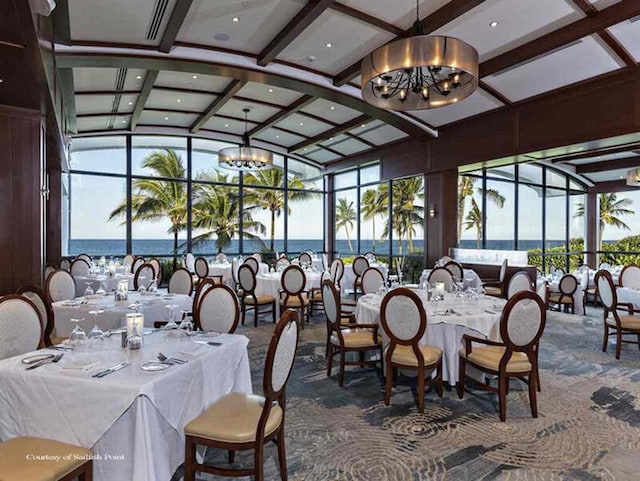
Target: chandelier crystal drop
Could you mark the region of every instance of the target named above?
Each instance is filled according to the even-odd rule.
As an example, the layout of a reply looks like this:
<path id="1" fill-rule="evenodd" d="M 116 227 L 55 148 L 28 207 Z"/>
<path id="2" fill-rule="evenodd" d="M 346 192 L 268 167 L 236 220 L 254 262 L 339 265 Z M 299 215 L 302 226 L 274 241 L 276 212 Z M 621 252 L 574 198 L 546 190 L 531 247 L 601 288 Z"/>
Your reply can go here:
<path id="1" fill-rule="evenodd" d="M 218 153 L 218 164 L 223 168 L 228 170 L 243 171 L 248 171 L 259 170 L 273 166 L 273 154 L 267 150 L 251 146 L 248 131 L 248 114 L 251 110 L 246 108 L 242 110 L 245 114 L 245 132 L 243 135 L 243 143 L 238 147 L 232 147 L 221 149 Z"/>
<path id="2" fill-rule="evenodd" d="M 362 61 L 361 70 L 361 87 L 363 99 L 376 107 L 400 111 L 438 108 L 458 102 L 472 94 L 478 86 L 478 53 L 474 47 L 457 38 L 442 36 L 429 36 L 424 34 L 424 29 L 419 17 L 419 0 L 416 0 L 416 20 L 412 28 L 411 36 L 391 42 L 375 50 Z"/>

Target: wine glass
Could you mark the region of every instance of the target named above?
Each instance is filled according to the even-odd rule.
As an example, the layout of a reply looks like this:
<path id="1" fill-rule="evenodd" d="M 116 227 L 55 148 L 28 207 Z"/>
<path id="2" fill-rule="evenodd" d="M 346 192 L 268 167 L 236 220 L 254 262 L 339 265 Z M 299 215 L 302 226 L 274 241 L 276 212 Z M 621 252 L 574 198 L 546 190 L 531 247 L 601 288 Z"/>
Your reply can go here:
<path id="1" fill-rule="evenodd" d="M 101 280 L 98 290 L 94 293 L 97 295 L 102 296 L 106 295 L 106 290 L 102 281 Z"/>
<path id="2" fill-rule="evenodd" d="M 80 322 L 84 321 L 84 318 L 71 318 L 69 322 L 75 323 L 75 328 L 70 332 L 69 340 L 72 345 L 78 345 L 86 340 L 86 333 L 79 325 Z"/>
<path id="3" fill-rule="evenodd" d="M 169 322 L 164 326 L 164 330 L 167 331 L 174 330 L 178 329 L 178 326 L 174 318 L 174 309 L 179 306 L 175 304 L 169 304 L 165 306 L 169 311 Z"/>
<path id="4" fill-rule="evenodd" d="M 86 288 L 84 292 L 84 296 L 86 297 L 94 295 L 94 291 L 90 284 L 88 283 Z"/>
<path id="5" fill-rule="evenodd" d="M 154 277 L 151 283 L 147 289 L 148 292 L 153 293 L 157 292 L 157 278 Z"/>
<path id="6" fill-rule="evenodd" d="M 140 294 L 144 293 L 148 289 L 146 289 L 143 281 L 146 279 L 146 276 L 139 276 L 138 278 L 139 286 L 137 290 Z"/>
<path id="7" fill-rule="evenodd" d="M 180 329 L 184 331 L 187 336 L 191 335 L 192 331 L 193 331 L 194 325 L 191 317 L 188 310 L 183 310 L 182 313 L 182 320 L 180 325 Z"/>
<path id="8" fill-rule="evenodd" d="M 94 327 L 90 331 L 88 337 L 90 339 L 104 339 L 104 333 L 98 325 L 98 315 L 105 311 L 102 309 L 95 309 L 88 312 L 88 313 L 94 316 Z"/>

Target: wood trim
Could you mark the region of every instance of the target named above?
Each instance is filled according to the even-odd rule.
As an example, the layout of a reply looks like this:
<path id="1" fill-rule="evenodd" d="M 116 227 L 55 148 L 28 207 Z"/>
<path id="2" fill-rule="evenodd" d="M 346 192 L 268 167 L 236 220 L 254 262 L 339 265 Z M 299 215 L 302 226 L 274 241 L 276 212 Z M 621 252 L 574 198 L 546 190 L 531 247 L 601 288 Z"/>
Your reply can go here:
<path id="1" fill-rule="evenodd" d="M 215 99 L 193 124 L 190 128 L 190 133 L 195 133 L 214 115 L 242 88 L 246 85 L 247 81 L 234 79 L 227 86 L 221 96 Z"/>
<path id="2" fill-rule="evenodd" d="M 136 127 L 152 89 L 155 82 L 159 74 L 159 70 L 148 70 L 143 83 L 142 88 L 134 108 L 130 121 L 130 130 L 134 131 Z"/>
<path id="3" fill-rule="evenodd" d="M 428 34 L 447 24 L 471 10 L 486 0 L 452 0 L 422 20 L 422 24 L 425 34 Z M 358 76 L 362 59 L 359 60 L 336 75 L 333 79 L 334 86 L 340 86 L 344 85 L 354 78 Z M 411 31 L 410 27 L 394 40 L 408 36 Z"/>
<path id="4" fill-rule="evenodd" d="M 158 47 L 159 52 L 169 53 L 175 42 L 193 1 L 194 0 L 176 0 L 176 2 Z"/>
<path id="5" fill-rule="evenodd" d="M 258 55 L 258 65 L 263 67 L 269 64 L 273 60 L 331 5 L 334 0 L 312 0 L 307 3 L 295 16 L 269 43 Z"/>
<path id="6" fill-rule="evenodd" d="M 391 33 L 397 37 L 405 35 L 405 31 L 401 28 L 361 11 L 344 4 L 335 0 L 329 8 L 359 21 L 387 32 Z"/>
<path id="7" fill-rule="evenodd" d="M 608 181 L 596 183 L 592 186 L 588 187 L 587 192 L 589 194 L 596 193 L 594 194 L 605 193 L 614 193 L 621 192 L 638 190 L 640 188 L 636 187 L 628 186 L 625 179 L 618 179 L 616 180 Z"/>
<path id="8" fill-rule="evenodd" d="M 479 83 L 479 88 L 483 90 L 493 97 L 501 102 L 505 105 L 511 105 L 512 101 L 503 94 L 489 85 L 484 82 L 480 80 Z"/>
<path id="9" fill-rule="evenodd" d="M 73 69 L 66 68 L 64 69 L 59 69 L 58 73 L 63 101 L 64 107 L 64 113 L 67 123 L 67 130 L 72 133 L 77 133 L 77 124 L 76 105 L 74 91 L 74 84 Z"/>
<path id="10" fill-rule="evenodd" d="M 365 115 L 362 115 L 345 123 L 321 133 L 309 139 L 300 142 L 288 148 L 288 152 L 294 152 L 319 143 L 331 137 L 334 137 L 354 128 L 358 125 L 363 123 L 367 123 L 371 121 L 371 118 Z"/>
<path id="11" fill-rule="evenodd" d="M 634 156 L 630 157 L 612 160 L 596 162 L 589 164 L 580 165 L 576 166 L 576 173 L 581 174 L 585 174 L 603 172 L 621 169 L 630 169 L 640 167 L 640 156 Z"/>
<path id="12" fill-rule="evenodd" d="M 102 90 L 95 91 L 77 91 L 73 94 L 77 97 L 80 96 L 105 96 L 126 95 L 139 95 L 141 91 L 135 90 L 120 91 Z M 159 87 L 154 87 L 155 90 Z"/>
<path id="13" fill-rule="evenodd" d="M 553 50 L 598 32 L 604 29 L 640 14 L 640 3 L 635 0 L 622 0 L 622 1 L 600 11 L 596 14 L 584 18 L 504 53 L 481 63 L 480 68 L 480 78 L 492 75 L 519 64 L 543 55 Z"/>
<path id="14" fill-rule="evenodd" d="M 592 150 L 569 155 L 552 158 L 543 160 L 551 160 L 552 163 L 563 162 L 567 162 L 575 160 L 590 158 L 597 156 L 619 153 L 640 149 L 640 143 L 634 143 L 636 142 L 614 147 Z"/>

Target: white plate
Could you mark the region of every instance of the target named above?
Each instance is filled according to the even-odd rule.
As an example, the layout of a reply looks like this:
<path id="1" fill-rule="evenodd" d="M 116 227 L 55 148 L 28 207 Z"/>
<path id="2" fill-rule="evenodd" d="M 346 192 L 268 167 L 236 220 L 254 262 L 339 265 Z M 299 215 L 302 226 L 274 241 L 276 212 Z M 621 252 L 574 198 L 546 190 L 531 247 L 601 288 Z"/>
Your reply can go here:
<path id="1" fill-rule="evenodd" d="M 150 372 L 163 371 L 172 366 L 168 363 L 164 363 L 159 361 L 149 361 L 141 365 L 142 370 Z"/>

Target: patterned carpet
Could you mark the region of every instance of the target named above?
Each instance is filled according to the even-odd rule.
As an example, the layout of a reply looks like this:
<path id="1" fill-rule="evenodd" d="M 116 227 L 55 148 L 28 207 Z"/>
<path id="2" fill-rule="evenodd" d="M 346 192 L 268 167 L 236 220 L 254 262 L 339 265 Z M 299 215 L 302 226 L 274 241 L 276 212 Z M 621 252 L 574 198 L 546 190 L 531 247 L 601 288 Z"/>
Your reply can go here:
<path id="1" fill-rule="evenodd" d="M 550 313 L 542 340 L 540 357 L 542 391 L 538 396 L 539 418 L 531 419 L 525 385 L 518 381 L 512 381 L 508 402 L 507 423 L 499 422 L 496 395 L 467 389 L 463 401 L 450 389 L 441 400 L 433 391 L 427 391 L 424 414 L 417 413 L 414 380 L 401 380 L 392 395 L 390 406 L 384 406 L 382 377 L 379 370 L 352 368 L 346 374 L 344 389 L 337 386 L 337 368 L 331 380 L 325 375 L 324 340 L 325 330 L 321 317 L 303 331 L 294 370 L 288 386 L 286 424 L 289 480 L 404 481 L 415 480 L 638 480 L 640 468 L 640 353 L 636 345 L 624 345 L 621 361 L 615 361 L 613 344 L 607 353 L 601 352 L 602 320 Z M 261 323 L 258 328 L 239 328 L 251 339 L 250 350 L 255 392 L 260 392 L 263 364 L 272 324 Z M 265 476 L 267 480 L 279 480 L 275 446 L 267 446 L 265 454 Z M 252 464 L 252 455 L 237 456 L 236 462 Z M 208 452 L 209 459 L 222 463 L 222 453 Z M 198 479 L 213 480 L 217 477 L 200 474 Z M 173 480 L 182 478 L 180 469 Z"/>

